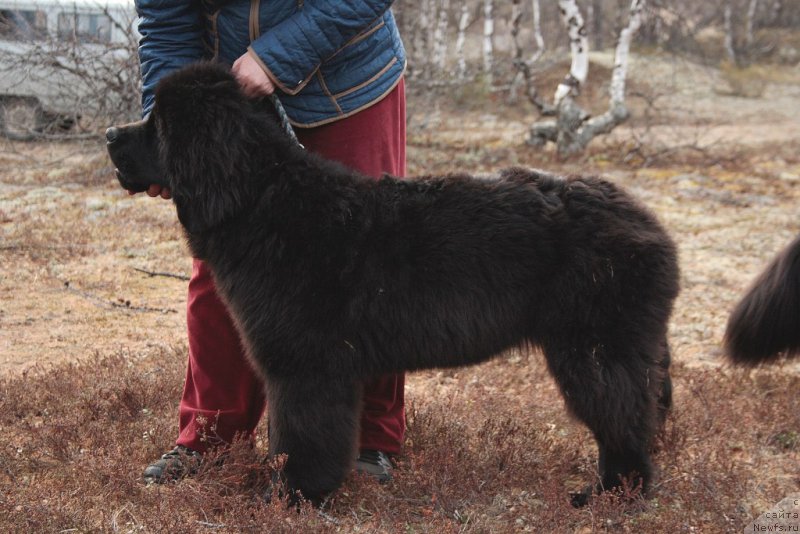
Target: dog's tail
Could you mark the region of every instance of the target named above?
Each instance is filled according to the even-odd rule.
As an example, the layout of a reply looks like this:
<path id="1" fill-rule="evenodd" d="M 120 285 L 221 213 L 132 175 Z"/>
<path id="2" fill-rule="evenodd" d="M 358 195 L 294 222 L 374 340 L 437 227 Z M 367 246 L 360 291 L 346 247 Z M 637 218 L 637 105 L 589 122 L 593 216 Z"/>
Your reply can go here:
<path id="1" fill-rule="evenodd" d="M 782 251 L 756 279 L 744 297 L 735 308 L 729 318 L 724 340 L 725 348 L 729 358 L 736 364 L 752 365 L 778 360 L 781 356 L 792 357 L 800 356 L 800 235 L 791 244 Z"/>

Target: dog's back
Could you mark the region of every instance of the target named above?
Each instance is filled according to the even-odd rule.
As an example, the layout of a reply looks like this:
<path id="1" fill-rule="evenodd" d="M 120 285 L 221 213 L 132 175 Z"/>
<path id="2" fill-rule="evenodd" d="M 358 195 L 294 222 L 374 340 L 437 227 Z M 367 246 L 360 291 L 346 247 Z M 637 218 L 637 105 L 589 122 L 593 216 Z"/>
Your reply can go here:
<path id="1" fill-rule="evenodd" d="M 615 303 L 618 297 L 624 295 L 633 303 L 644 302 L 664 310 L 670 310 L 679 290 L 679 268 L 677 258 L 677 248 L 666 230 L 650 210 L 619 186 L 605 179 L 589 176 L 571 176 L 561 177 L 540 171 L 524 169 L 507 169 L 500 176 L 507 180 L 532 183 L 537 188 L 553 211 L 550 215 L 560 227 L 558 231 L 562 242 L 561 253 L 579 260 L 570 262 L 574 268 L 586 271 L 581 278 L 589 284 L 584 290 L 587 295 L 596 292 L 609 291 L 605 297 Z M 576 272 L 563 272 L 566 277 L 574 276 Z"/>
<path id="2" fill-rule="evenodd" d="M 744 297 L 733 310 L 728 322 L 724 343 L 727 354 L 732 361 L 738 364 L 752 365 L 777 360 L 783 353 L 788 357 L 800 356 L 800 235 L 769 264 L 754 282 Z"/>

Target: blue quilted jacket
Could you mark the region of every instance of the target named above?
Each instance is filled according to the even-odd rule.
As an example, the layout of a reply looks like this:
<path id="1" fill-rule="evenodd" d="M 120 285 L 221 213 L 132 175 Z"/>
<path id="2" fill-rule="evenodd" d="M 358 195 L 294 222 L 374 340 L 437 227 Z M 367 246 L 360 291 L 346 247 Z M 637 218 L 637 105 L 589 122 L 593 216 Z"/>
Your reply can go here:
<path id="1" fill-rule="evenodd" d="M 392 1 L 288 0 L 136 0 L 141 38 L 139 48 L 143 80 L 143 113 L 148 114 L 153 104 L 155 87 L 162 76 L 188 63 L 203 59 L 214 59 L 230 64 L 244 53 L 250 53 L 276 83 L 288 115 L 296 126 L 305 127 L 317 126 L 349 116 L 377 102 L 395 87 L 405 70 L 405 52 L 390 7 Z"/>

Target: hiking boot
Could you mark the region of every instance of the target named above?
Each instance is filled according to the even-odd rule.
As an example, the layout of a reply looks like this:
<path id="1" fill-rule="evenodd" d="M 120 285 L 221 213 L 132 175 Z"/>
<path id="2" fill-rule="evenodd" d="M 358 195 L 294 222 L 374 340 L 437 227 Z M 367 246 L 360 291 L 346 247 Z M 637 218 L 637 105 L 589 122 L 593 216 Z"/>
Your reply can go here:
<path id="1" fill-rule="evenodd" d="M 146 484 L 159 484 L 176 481 L 196 473 L 200 463 L 201 458 L 201 454 L 182 445 L 178 445 L 170 451 L 162 455 L 160 459 L 150 464 L 145 470 L 143 474 L 143 478 Z"/>
<path id="2" fill-rule="evenodd" d="M 355 467 L 355 472 L 365 474 L 375 479 L 381 483 L 389 482 L 392 478 L 393 465 L 388 455 L 382 451 L 367 449 L 363 449 L 356 460 Z"/>

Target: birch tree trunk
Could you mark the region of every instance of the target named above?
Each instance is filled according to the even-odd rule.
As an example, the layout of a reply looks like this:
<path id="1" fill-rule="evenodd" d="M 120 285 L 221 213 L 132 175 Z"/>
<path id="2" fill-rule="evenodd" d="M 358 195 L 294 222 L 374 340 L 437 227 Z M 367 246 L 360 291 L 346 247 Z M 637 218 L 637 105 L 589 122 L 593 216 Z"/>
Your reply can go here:
<path id="1" fill-rule="evenodd" d="M 572 60 L 569 74 L 562 81 L 556 89 L 554 103 L 557 108 L 564 97 L 579 95 L 580 87 L 585 81 L 588 74 L 588 42 L 585 24 L 576 0 L 559 0 L 558 3 L 562 19 L 568 30 Z"/>
<path id="2" fill-rule="evenodd" d="M 729 59 L 732 63 L 736 64 L 737 62 L 736 52 L 734 46 L 734 33 L 732 19 L 732 8 L 731 4 L 733 0 L 727 0 L 724 9 L 724 29 L 725 35 L 724 42 L 724 46 Z"/>
<path id="3" fill-rule="evenodd" d="M 590 18 L 592 22 L 591 26 L 592 30 L 595 50 L 601 50 L 604 48 L 603 19 L 604 13 L 602 0 L 592 0 L 590 6 L 591 10 L 591 14 Z"/>
<path id="4" fill-rule="evenodd" d="M 522 57 L 522 47 L 519 40 L 519 34 L 523 12 L 521 4 L 522 0 L 512 0 L 512 9 L 510 21 L 510 32 L 512 39 L 512 44 L 513 48 L 512 55 L 514 61 L 519 61 Z"/>
<path id="5" fill-rule="evenodd" d="M 533 26 L 533 35 L 537 48 L 530 60 L 531 63 L 538 61 L 545 51 L 545 45 L 541 29 L 541 19 L 540 4 L 539 0 L 532 0 Z"/>
<path id="6" fill-rule="evenodd" d="M 746 22 L 745 37 L 745 43 L 748 48 L 751 47 L 754 41 L 754 35 L 755 19 L 758 6 L 758 0 L 750 0 L 748 7 Z"/>
<path id="7" fill-rule="evenodd" d="M 447 51 L 447 35 L 450 3 L 449 0 L 440 0 L 438 17 L 438 21 L 434 33 L 433 60 L 433 64 L 437 74 L 441 75 L 445 74 Z"/>
<path id="8" fill-rule="evenodd" d="M 539 60 L 545 51 L 544 41 L 541 30 L 540 0 L 532 0 L 533 22 L 533 35 L 536 45 L 536 49 L 530 59 L 526 62 L 523 58 L 523 48 L 519 40 L 519 35 L 523 13 L 522 0 L 512 0 L 511 32 L 513 47 L 513 61 L 516 71 L 510 85 L 509 103 L 516 103 L 520 83 L 524 84 L 529 100 L 543 113 L 544 104 L 539 97 L 531 75 L 531 66 Z"/>
<path id="9" fill-rule="evenodd" d="M 466 30 L 470 22 L 470 11 L 468 3 L 464 1 L 461 6 L 461 14 L 459 19 L 457 40 L 455 46 L 455 52 L 457 60 L 457 71 L 456 75 L 459 80 L 463 80 L 466 76 L 467 67 L 465 53 L 464 49 Z"/>
<path id="10" fill-rule="evenodd" d="M 511 29 L 514 45 L 514 65 L 517 70 L 511 83 L 510 102 L 516 102 L 518 87 L 521 79 L 524 84 L 525 91 L 529 101 L 536 107 L 542 115 L 553 115 L 556 110 L 541 98 L 535 85 L 531 71 L 531 67 L 541 58 L 545 51 L 545 46 L 541 31 L 540 0 L 532 0 L 533 22 L 533 34 L 537 48 L 530 59 L 526 61 L 522 59 L 522 48 L 519 44 L 518 37 L 522 13 L 521 0 L 513 0 L 512 11 Z"/>
<path id="11" fill-rule="evenodd" d="M 432 8 L 432 0 L 423 0 L 420 4 L 419 20 L 413 40 L 414 46 L 414 52 L 416 59 L 417 67 L 414 73 L 417 77 L 426 78 L 429 69 L 430 37 L 430 12 Z"/>
<path id="12" fill-rule="evenodd" d="M 487 78 L 487 82 L 491 85 L 492 81 L 492 75 L 494 63 L 493 53 L 494 21 L 494 0 L 484 0 L 484 26 L 483 49 L 483 67 Z"/>
<path id="13" fill-rule="evenodd" d="M 772 24 L 776 24 L 780 20 L 783 4 L 781 0 L 775 0 L 772 5 L 771 20 Z"/>
<path id="14" fill-rule="evenodd" d="M 523 62 L 522 58 L 523 52 L 519 37 L 522 16 L 523 12 L 521 4 L 522 0 L 512 0 L 512 9 L 510 21 L 510 33 L 512 40 L 512 61 L 516 69 L 515 73 L 511 81 L 508 100 L 510 104 L 515 104 L 518 99 L 518 88 L 521 81 L 525 82 L 519 65 Z"/>
<path id="15" fill-rule="evenodd" d="M 625 92 L 630 46 L 633 36 L 641 25 L 644 0 L 631 0 L 628 25 L 620 32 L 615 52 L 615 59 L 609 94 L 609 109 L 600 116 L 592 118 L 576 104 L 571 91 L 567 91 L 557 105 L 557 121 L 548 121 L 534 124 L 531 129 L 531 144 L 542 145 L 549 140 L 556 142 L 559 155 L 566 156 L 581 152 L 586 148 L 591 140 L 599 135 L 608 133 L 628 118 L 629 113 L 625 104 Z"/>

